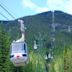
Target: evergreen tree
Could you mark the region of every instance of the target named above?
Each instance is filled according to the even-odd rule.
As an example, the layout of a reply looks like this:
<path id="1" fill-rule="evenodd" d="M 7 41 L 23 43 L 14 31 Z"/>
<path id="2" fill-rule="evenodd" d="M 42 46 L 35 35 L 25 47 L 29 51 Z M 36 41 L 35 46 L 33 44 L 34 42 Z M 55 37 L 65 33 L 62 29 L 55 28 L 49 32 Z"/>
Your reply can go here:
<path id="1" fill-rule="evenodd" d="M 9 46 L 10 44 L 9 37 L 3 29 L 3 28 L 0 24 L 0 72 L 10 72 L 10 68 L 11 70 L 10 66 L 9 53 Z"/>

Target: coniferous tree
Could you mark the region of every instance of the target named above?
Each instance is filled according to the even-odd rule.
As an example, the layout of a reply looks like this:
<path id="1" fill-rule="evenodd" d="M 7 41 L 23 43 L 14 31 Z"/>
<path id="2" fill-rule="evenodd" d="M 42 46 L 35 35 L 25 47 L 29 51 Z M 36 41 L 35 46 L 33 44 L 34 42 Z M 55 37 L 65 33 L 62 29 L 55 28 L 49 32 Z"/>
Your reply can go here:
<path id="1" fill-rule="evenodd" d="M 0 72 L 10 72 L 11 70 L 9 69 L 11 69 L 10 65 L 9 54 L 9 46 L 10 44 L 9 37 L 3 29 L 3 28 L 0 24 Z"/>

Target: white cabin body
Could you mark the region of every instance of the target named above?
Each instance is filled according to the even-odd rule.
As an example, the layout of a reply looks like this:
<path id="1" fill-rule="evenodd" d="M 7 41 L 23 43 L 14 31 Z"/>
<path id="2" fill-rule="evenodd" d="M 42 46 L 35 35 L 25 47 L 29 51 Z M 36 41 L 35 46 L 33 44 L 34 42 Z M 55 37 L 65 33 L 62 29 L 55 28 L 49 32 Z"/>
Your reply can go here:
<path id="1" fill-rule="evenodd" d="M 10 58 L 11 62 L 15 65 L 13 66 L 24 66 L 26 62 L 27 64 L 28 60 L 28 56 L 27 45 L 25 42 L 13 42 L 11 45 L 11 51 Z"/>

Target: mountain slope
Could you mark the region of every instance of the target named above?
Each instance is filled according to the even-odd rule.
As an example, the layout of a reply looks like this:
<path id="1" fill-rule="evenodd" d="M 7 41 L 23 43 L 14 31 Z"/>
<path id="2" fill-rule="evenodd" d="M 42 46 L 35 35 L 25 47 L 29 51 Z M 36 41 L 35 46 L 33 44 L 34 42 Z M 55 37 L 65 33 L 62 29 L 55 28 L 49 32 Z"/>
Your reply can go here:
<path id="1" fill-rule="evenodd" d="M 34 39 L 34 38 L 39 36 L 40 33 L 43 38 L 44 36 L 47 42 L 50 38 L 51 27 L 52 21 L 52 12 L 50 11 L 48 12 L 46 12 L 31 16 L 23 17 L 19 19 L 25 20 L 24 21 L 26 28 L 27 26 L 26 35 L 26 39 L 28 43 L 32 44 Z M 6 32 L 8 32 L 12 39 L 12 40 L 15 39 L 19 38 L 20 37 L 19 24 L 17 21 L 17 19 L 13 21 L 1 21 L 0 20 L 1 24 L 2 22 Z M 55 21 L 54 22 L 58 24 L 61 24 L 61 26 L 68 25 L 72 26 L 72 16 L 68 14 L 64 13 L 60 11 L 55 11 L 55 20 L 54 18 Z"/>

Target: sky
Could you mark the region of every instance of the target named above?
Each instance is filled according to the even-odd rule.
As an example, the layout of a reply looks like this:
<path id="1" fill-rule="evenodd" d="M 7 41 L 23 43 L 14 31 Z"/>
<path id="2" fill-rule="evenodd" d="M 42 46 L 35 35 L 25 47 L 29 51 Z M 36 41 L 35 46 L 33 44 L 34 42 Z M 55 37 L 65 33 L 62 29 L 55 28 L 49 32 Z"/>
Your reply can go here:
<path id="1" fill-rule="evenodd" d="M 72 15 L 72 0 L 0 0 L 0 5 L 1 5 L 12 15 L 15 17 L 13 18 L 0 6 L 0 20 L 12 20 L 22 17 L 26 16 L 33 15 L 44 12 L 49 11 L 59 10 L 67 13 Z M 3 15 L 6 17 L 1 16 Z"/>

